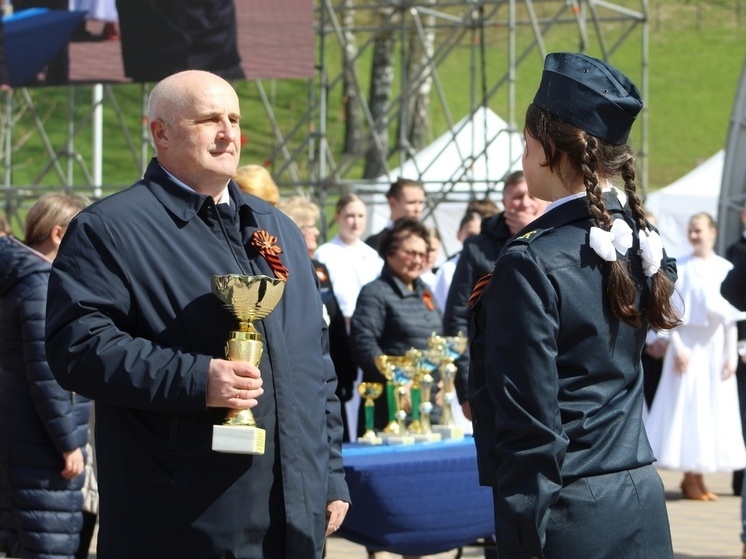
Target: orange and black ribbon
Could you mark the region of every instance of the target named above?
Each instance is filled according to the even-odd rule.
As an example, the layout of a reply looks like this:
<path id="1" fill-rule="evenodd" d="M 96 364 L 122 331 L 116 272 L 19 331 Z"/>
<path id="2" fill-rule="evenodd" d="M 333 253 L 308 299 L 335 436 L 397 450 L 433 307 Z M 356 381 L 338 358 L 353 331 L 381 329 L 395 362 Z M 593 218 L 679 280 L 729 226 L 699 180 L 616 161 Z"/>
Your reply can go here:
<path id="1" fill-rule="evenodd" d="M 256 231 L 252 234 L 251 241 L 252 246 L 266 259 L 277 278 L 287 282 L 289 271 L 280 260 L 279 256 L 283 251 L 277 244 L 277 237 L 270 235 L 264 230 L 261 229 Z"/>
<path id="2" fill-rule="evenodd" d="M 479 279 L 476 284 L 468 300 L 467 305 L 468 308 L 472 308 L 477 302 L 481 296 L 483 291 L 488 283 L 492 276 L 492 271 Z"/>
<path id="3" fill-rule="evenodd" d="M 425 304 L 429 311 L 433 311 L 435 310 L 435 306 L 433 302 L 433 298 L 431 293 L 429 291 L 425 291 L 423 294 L 423 300 Z"/>

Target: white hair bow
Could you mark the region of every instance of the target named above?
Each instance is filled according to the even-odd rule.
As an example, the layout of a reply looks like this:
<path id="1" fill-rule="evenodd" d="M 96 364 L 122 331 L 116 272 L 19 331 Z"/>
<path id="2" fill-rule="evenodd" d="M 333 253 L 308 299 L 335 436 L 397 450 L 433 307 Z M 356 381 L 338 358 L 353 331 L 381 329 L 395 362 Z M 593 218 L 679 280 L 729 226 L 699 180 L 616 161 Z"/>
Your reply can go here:
<path id="1" fill-rule="evenodd" d="M 659 270 L 663 255 L 663 243 L 659 234 L 646 228 L 639 237 L 640 245 L 640 253 L 643 263 L 643 269 L 646 276 L 651 277 Z"/>
<path id="2" fill-rule="evenodd" d="M 597 227 L 591 227 L 590 232 L 590 246 L 600 257 L 607 261 L 616 261 L 618 251 L 623 256 L 632 245 L 633 241 L 633 235 L 632 230 L 628 224 L 622 219 L 615 219 L 609 232 Z"/>

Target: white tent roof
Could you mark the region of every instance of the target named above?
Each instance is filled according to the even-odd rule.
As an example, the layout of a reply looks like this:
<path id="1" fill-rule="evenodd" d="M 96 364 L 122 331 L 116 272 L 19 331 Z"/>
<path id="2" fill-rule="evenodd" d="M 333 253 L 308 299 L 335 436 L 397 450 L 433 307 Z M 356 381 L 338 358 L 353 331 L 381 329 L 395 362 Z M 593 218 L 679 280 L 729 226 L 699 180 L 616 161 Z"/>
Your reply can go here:
<path id="1" fill-rule="evenodd" d="M 688 221 L 693 214 L 699 212 L 707 212 L 717 220 L 718 206 L 723 170 L 725 151 L 721 150 L 703 163 L 671 184 L 652 193 L 647 197 L 646 207 L 653 215 L 656 226 L 661 233 L 667 253 L 675 258 L 691 253 L 691 246 L 687 239 Z"/>
<path id="2" fill-rule="evenodd" d="M 454 125 L 453 131 L 445 133 L 400 166 L 376 180 L 375 193 L 364 197 L 368 206 L 368 234 L 377 232 L 385 227 L 389 219 L 389 209 L 384 195 L 391 183 L 399 177 L 422 181 L 428 194 L 428 208 L 437 205 L 425 222 L 438 227 L 446 254 L 452 254 L 461 249 L 455 235 L 469 199 L 483 197 L 487 191 L 501 191 L 503 178 L 512 171 L 521 169 L 523 146 L 522 135 L 514 131 L 510 132 L 506 123 L 489 108 L 478 108 L 471 118 L 467 116 Z"/>

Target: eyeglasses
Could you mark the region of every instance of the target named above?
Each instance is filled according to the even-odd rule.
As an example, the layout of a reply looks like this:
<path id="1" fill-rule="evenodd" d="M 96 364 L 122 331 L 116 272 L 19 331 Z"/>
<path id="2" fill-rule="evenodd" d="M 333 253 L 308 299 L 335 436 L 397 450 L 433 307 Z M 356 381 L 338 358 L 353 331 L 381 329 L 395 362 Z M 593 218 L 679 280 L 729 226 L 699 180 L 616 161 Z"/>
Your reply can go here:
<path id="1" fill-rule="evenodd" d="M 426 252 L 421 252 L 413 250 L 409 250 L 399 249 L 400 252 L 409 259 L 413 260 L 418 257 L 423 260 L 426 260 L 428 255 Z"/>

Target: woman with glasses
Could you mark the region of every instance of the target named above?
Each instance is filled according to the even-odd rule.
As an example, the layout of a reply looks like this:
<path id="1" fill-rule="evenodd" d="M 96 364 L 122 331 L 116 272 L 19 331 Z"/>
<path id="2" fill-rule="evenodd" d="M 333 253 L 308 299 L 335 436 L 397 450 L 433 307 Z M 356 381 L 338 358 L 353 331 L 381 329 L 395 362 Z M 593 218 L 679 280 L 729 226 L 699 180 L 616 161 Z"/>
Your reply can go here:
<path id="1" fill-rule="evenodd" d="M 442 318 L 435 305 L 432 294 L 420 277 L 426 265 L 430 246 L 430 236 L 426 226 L 411 218 L 403 218 L 396 221 L 392 229 L 386 230 L 380 241 L 379 253 L 385 261 L 380 277 L 365 285 L 359 295 L 351 323 L 351 335 L 353 355 L 358 365 L 363 369 L 363 381 L 385 383 L 387 379 L 376 369 L 375 358 L 380 355 L 402 356 L 411 348 L 423 349 L 427 347 L 429 338 L 433 333 L 442 334 Z M 375 430 L 382 430 L 388 422 L 386 398 L 375 399 Z M 364 425 L 362 404 L 358 420 L 358 433 L 362 434 Z"/>

